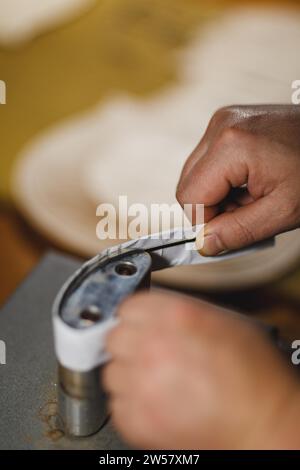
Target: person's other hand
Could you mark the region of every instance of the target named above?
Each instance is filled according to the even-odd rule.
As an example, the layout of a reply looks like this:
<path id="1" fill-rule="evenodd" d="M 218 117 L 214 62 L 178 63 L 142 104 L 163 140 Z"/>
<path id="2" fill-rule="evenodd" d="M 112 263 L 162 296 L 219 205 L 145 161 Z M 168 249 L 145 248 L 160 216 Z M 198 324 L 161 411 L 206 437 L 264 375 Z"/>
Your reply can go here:
<path id="1" fill-rule="evenodd" d="M 236 448 L 294 448 L 300 445 L 300 439 L 297 425 L 300 413 L 300 401 L 298 381 L 265 332 L 246 318 L 234 313 L 203 302 L 177 295 L 169 295 L 161 293 L 139 293 L 126 300 L 120 308 L 120 324 L 110 334 L 107 340 L 107 349 L 113 358 L 104 370 L 103 381 L 110 398 L 110 407 L 113 421 L 124 438 L 132 445 L 143 448 L 187 449 Z"/>
<path id="2" fill-rule="evenodd" d="M 204 231 L 204 244 L 200 252 L 205 255 L 215 255 L 225 250 L 237 249 L 274 235 L 300 226 L 300 107 L 293 105 L 262 105 L 260 106 L 235 106 L 219 109 L 212 118 L 204 136 L 184 166 L 177 189 L 177 198 L 181 205 L 194 203 L 204 204 L 206 226 Z M 198 242 L 203 241 L 203 232 Z"/>

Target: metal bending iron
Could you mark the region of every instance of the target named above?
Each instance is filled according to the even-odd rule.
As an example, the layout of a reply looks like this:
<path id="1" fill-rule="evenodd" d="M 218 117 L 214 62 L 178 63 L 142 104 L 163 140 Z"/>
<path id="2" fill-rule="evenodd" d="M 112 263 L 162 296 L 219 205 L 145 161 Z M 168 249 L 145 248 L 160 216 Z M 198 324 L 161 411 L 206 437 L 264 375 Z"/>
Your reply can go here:
<path id="1" fill-rule="evenodd" d="M 58 392 L 59 414 L 66 433 L 73 436 L 87 436 L 97 432 L 107 420 L 106 397 L 101 385 L 101 368 L 108 359 L 105 349 L 105 334 L 117 324 L 117 310 L 120 303 L 127 297 L 139 289 L 150 287 L 151 271 L 184 264 L 204 264 L 226 258 L 230 258 L 259 249 L 272 246 L 275 240 L 270 240 L 240 251 L 211 258 L 201 256 L 195 246 L 195 227 L 185 231 L 182 228 L 130 241 L 118 246 L 110 248 L 86 263 L 67 281 L 58 294 L 53 307 L 53 323 L 56 355 L 58 362 Z"/>

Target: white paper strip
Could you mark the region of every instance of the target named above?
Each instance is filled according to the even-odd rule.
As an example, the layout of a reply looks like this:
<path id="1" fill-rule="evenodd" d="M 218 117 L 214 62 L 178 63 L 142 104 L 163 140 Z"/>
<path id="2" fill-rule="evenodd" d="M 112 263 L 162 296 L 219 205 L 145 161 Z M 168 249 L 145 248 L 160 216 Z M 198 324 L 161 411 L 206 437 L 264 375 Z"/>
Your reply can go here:
<path id="1" fill-rule="evenodd" d="M 66 324 L 59 315 L 60 303 L 69 284 L 80 274 L 80 269 L 66 283 L 62 288 L 54 304 L 53 311 L 53 322 L 55 345 L 55 349 L 58 361 L 65 367 L 72 370 L 81 371 L 87 371 L 106 362 L 108 357 L 105 351 L 105 339 L 107 334 L 118 322 L 117 318 L 113 318 L 88 328 L 84 329 L 77 329 Z M 194 249 L 188 249 L 185 244 L 162 248 L 157 253 L 171 266 L 186 264 L 206 264 L 238 256 L 270 246 L 270 240 L 258 246 L 253 246 L 234 253 L 229 253 L 219 257 L 203 257 Z M 166 243 L 166 240 L 160 239 L 154 239 L 150 237 L 144 237 L 136 240 L 131 240 L 123 244 L 110 248 L 88 262 L 91 264 L 100 260 L 107 255 L 118 253 L 130 248 L 135 249 L 143 249 L 147 250 L 151 247 Z M 194 234 L 190 232 L 185 232 L 185 239 L 190 239 Z"/>

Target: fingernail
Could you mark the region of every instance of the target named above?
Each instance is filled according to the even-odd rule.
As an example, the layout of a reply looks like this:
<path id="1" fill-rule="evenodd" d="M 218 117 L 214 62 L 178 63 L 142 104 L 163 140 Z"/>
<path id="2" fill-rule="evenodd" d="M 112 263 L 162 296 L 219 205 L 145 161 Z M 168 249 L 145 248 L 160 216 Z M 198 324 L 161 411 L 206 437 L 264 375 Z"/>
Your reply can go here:
<path id="1" fill-rule="evenodd" d="M 218 254 L 222 252 L 224 249 L 220 240 L 216 233 L 209 233 L 208 234 L 204 234 L 204 236 L 202 246 L 199 250 L 200 254 L 204 256 L 213 256 Z"/>

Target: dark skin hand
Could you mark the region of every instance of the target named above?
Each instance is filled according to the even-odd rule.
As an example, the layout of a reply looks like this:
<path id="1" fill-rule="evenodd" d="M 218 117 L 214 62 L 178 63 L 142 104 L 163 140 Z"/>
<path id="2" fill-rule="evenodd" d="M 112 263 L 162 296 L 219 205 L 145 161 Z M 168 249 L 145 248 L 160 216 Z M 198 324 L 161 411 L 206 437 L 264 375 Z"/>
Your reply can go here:
<path id="1" fill-rule="evenodd" d="M 204 231 L 204 245 L 200 253 L 207 255 L 214 255 L 225 250 L 237 249 L 282 232 L 299 227 L 300 223 L 300 107 L 293 105 L 271 105 L 267 106 L 234 106 L 220 109 L 212 118 L 205 134 L 198 145 L 185 164 L 177 188 L 177 197 L 180 204 L 197 203 L 205 205 L 205 216 L 207 224 Z"/>
<path id="2" fill-rule="evenodd" d="M 158 292 L 136 294 L 124 302 L 119 312 L 121 322 L 111 333 L 107 342 L 107 348 L 113 358 L 105 369 L 103 377 L 105 386 L 110 394 L 110 408 L 114 424 L 124 437 L 131 445 L 143 448 L 180 449 L 240 449 L 263 448 L 296 448 L 300 446 L 298 427 L 300 415 L 300 391 L 298 379 L 264 332 L 247 319 L 235 313 L 186 297 Z"/>
<path id="3" fill-rule="evenodd" d="M 113 421 L 125 439 L 134 446 L 149 448 L 192 449 L 300 449 L 298 426 L 300 415 L 300 390 L 298 377 L 286 358 L 284 359 L 263 330 L 241 315 L 187 297 L 159 292 L 135 294 L 120 306 L 120 323 L 107 337 L 107 348 L 113 358 L 104 370 L 104 384 L 110 395 L 110 406 Z M 214 115 L 203 138 L 185 165 L 178 186 L 177 195 L 180 203 L 205 203 L 205 215 L 207 222 L 203 253 L 212 255 L 224 250 L 238 248 L 270 236 L 300 226 L 300 108 L 293 106 L 244 106 L 221 109 Z"/>

